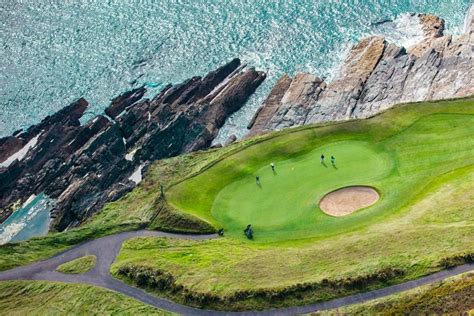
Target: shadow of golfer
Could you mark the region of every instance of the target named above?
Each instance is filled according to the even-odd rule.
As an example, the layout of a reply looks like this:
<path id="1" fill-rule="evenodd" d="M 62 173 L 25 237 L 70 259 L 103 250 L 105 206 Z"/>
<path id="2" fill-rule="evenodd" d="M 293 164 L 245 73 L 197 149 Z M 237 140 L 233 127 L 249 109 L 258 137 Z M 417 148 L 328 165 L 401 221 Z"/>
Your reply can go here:
<path id="1" fill-rule="evenodd" d="M 320 163 L 326 168 L 328 168 L 327 164 L 323 161 L 323 162 Z"/>
<path id="2" fill-rule="evenodd" d="M 275 169 L 272 170 L 273 174 L 273 175 L 277 175 L 277 173 Z"/>
<path id="3" fill-rule="evenodd" d="M 332 167 L 337 170 L 338 169 L 336 165 L 334 164 L 332 164 Z"/>
<path id="4" fill-rule="evenodd" d="M 258 181 L 257 186 L 261 189 L 262 188 L 262 184 L 259 182 Z"/>

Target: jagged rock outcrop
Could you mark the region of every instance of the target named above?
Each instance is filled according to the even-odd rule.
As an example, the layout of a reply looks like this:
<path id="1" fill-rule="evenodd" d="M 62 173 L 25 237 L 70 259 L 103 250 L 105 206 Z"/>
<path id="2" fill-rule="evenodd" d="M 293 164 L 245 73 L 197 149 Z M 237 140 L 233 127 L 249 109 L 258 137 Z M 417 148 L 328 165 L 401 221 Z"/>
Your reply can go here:
<path id="1" fill-rule="evenodd" d="M 52 214 L 52 229 L 63 230 L 77 225 L 102 208 L 104 203 L 118 199 L 133 188 L 143 172 L 151 161 L 209 147 L 226 118 L 240 108 L 265 78 L 265 74 L 240 64 L 240 60 L 236 59 L 203 77 L 194 77 L 178 85 L 165 87 L 153 100 L 142 99 L 146 91 L 144 86 L 125 93 L 112 100 L 111 104 L 105 111 L 108 117 L 100 115 L 82 126 L 79 120 L 88 106 L 87 100 L 81 99 L 23 132 L 17 132 L 12 136 L 0 139 L 0 223 L 4 220 L 31 195 L 43 192 L 56 201 Z M 25 155 L 18 155 L 23 150 Z"/>
<path id="2" fill-rule="evenodd" d="M 406 49 L 387 42 L 384 38 L 375 36 L 364 39 L 352 48 L 334 81 L 327 84 L 321 79 L 311 74 L 297 74 L 293 79 L 284 74 L 277 83 L 248 126 L 250 136 L 268 131 L 278 130 L 288 127 L 326 121 L 344 120 L 369 117 L 398 103 L 441 99 L 474 95 L 474 7 L 471 8 L 467 18 L 464 33 L 455 39 L 450 35 L 444 35 L 444 20 L 431 15 L 418 14 L 425 38 L 421 43 Z"/>

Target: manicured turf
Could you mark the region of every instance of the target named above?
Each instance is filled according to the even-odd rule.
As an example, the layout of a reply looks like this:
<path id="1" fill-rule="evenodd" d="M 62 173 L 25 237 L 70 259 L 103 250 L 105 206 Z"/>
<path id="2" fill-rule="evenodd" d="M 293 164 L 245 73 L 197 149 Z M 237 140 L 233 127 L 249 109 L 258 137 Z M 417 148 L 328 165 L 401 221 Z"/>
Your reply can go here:
<path id="1" fill-rule="evenodd" d="M 89 271 L 95 267 L 96 263 L 96 256 L 92 255 L 88 255 L 90 256 L 85 256 L 60 265 L 57 269 L 57 271 L 64 273 L 71 274 L 80 274 L 85 273 Z"/>
<path id="2" fill-rule="evenodd" d="M 217 163 L 205 171 L 171 188 L 167 194 L 169 203 L 179 209 L 204 219 L 218 227 L 223 227 L 233 237 L 244 238 L 242 231 L 247 224 L 253 224 L 256 241 L 270 241 L 328 236 L 355 230 L 376 222 L 382 218 L 397 213 L 419 193 L 424 186 L 442 174 L 474 163 L 474 117 L 471 104 L 461 108 L 457 102 L 445 103 L 445 109 L 437 102 L 430 108 L 422 104 L 412 105 L 412 109 L 402 108 L 389 111 L 371 120 L 351 122 L 285 133 L 249 147 Z M 342 218 L 331 217 L 320 210 L 318 204 L 321 197 L 329 191 L 349 185 L 367 185 L 375 187 L 381 194 L 381 199 L 375 205 Z M 328 158 L 331 154 L 337 157 L 337 168 L 332 168 Z M 320 165 L 319 158 L 323 152 L 328 160 L 326 166 Z M 270 165 L 274 161 L 277 175 L 272 174 Z M 261 187 L 256 184 L 255 178 L 258 174 L 261 180 Z"/>
<path id="3" fill-rule="evenodd" d="M 367 142 L 349 141 L 344 141 L 321 147 L 307 154 L 287 160 L 277 162 L 274 175 L 269 165 L 255 171 L 253 175 L 231 183 L 218 194 L 212 208 L 212 215 L 223 225 L 227 231 L 240 237 L 242 228 L 249 224 L 253 226 L 257 237 L 268 236 L 278 239 L 280 234 L 304 237 L 331 231 L 345 227 L 352 219 L 344 221 L 327 215 L 320 211 L 318 207 L 319 200 L 327 193 L 337 188 L 349 185 L 362 184 L 372 185 L 387 176 L 392 169 L 394 164 L 389 155 L 385 154 Z M 337 162 L 334 168 L 328 158 L 325 164 L 320 163 L 320 153 L 331 154 L 337 156 Z M 255 176 L 259 174 L 261 185 L 256 185 Z"/>
<path id="4" fill-rule="evenodd" d="M 0 284 L 0 315 L 116 315 L 172 315 L 170 313 L 157 309 L 127 297 L 121 294 L 104 289 L 86 285 L 68 284 L 56 282 L 38 281 L 2 281 Z"/>

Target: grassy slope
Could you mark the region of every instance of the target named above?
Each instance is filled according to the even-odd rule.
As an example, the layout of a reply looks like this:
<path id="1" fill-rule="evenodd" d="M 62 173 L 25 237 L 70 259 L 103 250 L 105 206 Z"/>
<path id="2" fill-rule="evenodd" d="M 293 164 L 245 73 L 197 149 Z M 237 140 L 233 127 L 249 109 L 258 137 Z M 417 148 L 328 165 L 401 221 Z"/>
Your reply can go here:
<path id="1" fill-rule="evenodd" d="M 191 178 L 168 191 L 168 200 L 197 216 L 201 216 L 210 222 L 219 223 L 211 214 L 213 197 L 235 177 L 240 180 L 248 176 L 254 186 L 254 171 L 267 166 L 270 161 L 281 161 L 277 155 L 296 158 L 296 153 L 307 154 L 322 143 L 361 140 L 357 133 L 364 130 L 365 140 L 384 145 L 385 151 L 391 151 L 396 168 L 390 172 L 387 179 L 378 180 L 377 187 L 397 189 L 390 191 L 382 189 L 382 201 L 378 203 L 386 209 L 368 209 L 348 218 L 345 232 L 334 230 L 336 234 L 316 233 L 313 238 L 271 242 L 273 237 L 252 243 L 232 235 L 223 239 L 201 242 L 140 238 L 126 243 L 114 268 L 115 273 L 120 266 L 151 267 L 173 276 L 175 285 L 182 285 L 191 292 L 228 297 L 245 290 L 268 290 L 277 291 L 302 283 L 324 283 L 324 279 L 342 283 L 348 280 L 377 274 L 388 268 L 400 269 L 404 275 L 384 281 L 366 284 L 362 287 L 336 290 L 327 285 L 303 295 L 289 295 L 277 301 L 267 302 L 243 298 L 227 307 L 241 308 L 299 304 L 325 299 L 418 277 L 442 268 L 442 258 L 474 253 L 472 238 L 474 234 L 474 191 L 473 130 L 472 113 L 474 109 L 472 100 L 420 104 L 401 107 L 365 122 L 351 122 L 320 128 L 306 128 L 281 133 L 269 142 L 262 142 L 248 150 L 243 150 L 214 165 L 201 175 Z M 186 301 L 186 297 L 175 296 L 175 299 Z M 198 196 L 192 205 L 191 194 Z M 375 125 L 381 133 L 374 133 Z"/>
<path id="2" fill-rule="evenodd" d="M 0 315 L 114 315 L 118 314 L 125 315 L 132 315 L 143 314 L 150 315 L 171 315 L 171 314 L 144 304 L 112 291 L 91 286 L 55 282 L 37 281 L 5 281 L 0 283 Z"/>
<path id="3" fill-rule="evenodd" d="M 107 235 L 129 230 L 135 230 L 144 226 L 138 225 L 99 225 L 91 224 L 83 227 L 60 233 L 53 233 L 44 237 L 34 238 L 30 240 L 17 243 L 13 243 L 0 246 L 0 271 L 10 269 L 17 266 L 24 265 L 43 259 L 47 258 L 68 249 L 73 246 L 89 240 L 98 238 Z"/>
<path id="4" fill-rule="evenodd" d="M 60 265 L 56 270 L 63 273 L 74 274 L 80 274 L 85 273 L 89 271 L 95 267 L 97 258 L 93 255 L 88 255 L 90 256 L 85 256 Z"/>
<path id="5" fill-rule="evenodd" d="M 386 315 L 421 315 L 460 314 L 464 312 L 474 312 L 474 273 L 467 273 L 462 275 L 450 278 L 444 281 L 422 287 L 365 303 L 320 313 L 324 315 L 346 314 L 355 315 L 385 314 Z"/>

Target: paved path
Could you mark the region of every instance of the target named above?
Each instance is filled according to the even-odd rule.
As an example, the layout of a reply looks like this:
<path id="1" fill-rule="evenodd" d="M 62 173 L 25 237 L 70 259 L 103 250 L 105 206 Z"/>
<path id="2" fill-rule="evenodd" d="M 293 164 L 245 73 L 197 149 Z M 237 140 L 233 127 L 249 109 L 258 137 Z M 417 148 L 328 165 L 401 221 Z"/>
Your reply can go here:
<path id="1" fill-rule="evenodd" d="M 141 236 L 156 236 L 198 240 L 216 238 L 216 235 L 193 235 L 173 234 L 155 231 L 139 230 L 141 231 L 128 232 L 112 235 L 90 241 L 72 248 L 49 259 L 26 266 L 0 272 L 0 280 L 42 280 L 89 284 L 113 290 L 150 305 L 176 313 L 190 315 L 291 315 L 335 308 L 363 302 L 408 290 L 466 272 L 474 270 L 474 263 L 464 265 L 432 274 L 422 278 L 381 289 L 323 302 L 303 306 L 269 310 L 265 311 L 233 312 L 224 312 L 198 309 L 176 303 L 151 295 L 140 289 L 128 285 L 112 277 L 109 271 L 111 266 L 119 252 L 123 242 L 128 239 Z M 97 263 L 94 269 L 84 274 L 65 274 L 55 271 L 57 266 L 86 255 L 96 255 Z"/>

